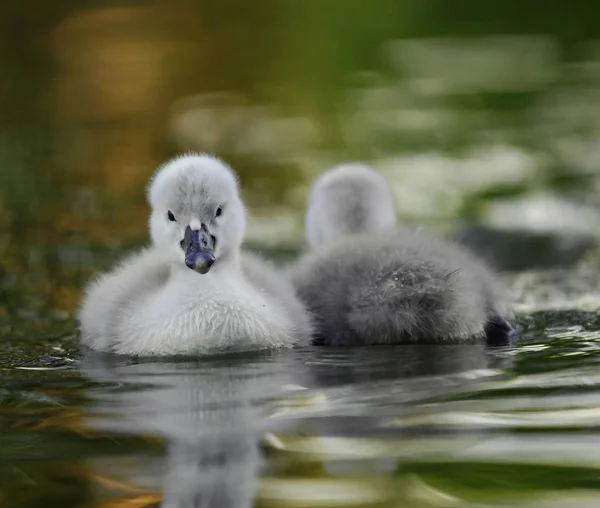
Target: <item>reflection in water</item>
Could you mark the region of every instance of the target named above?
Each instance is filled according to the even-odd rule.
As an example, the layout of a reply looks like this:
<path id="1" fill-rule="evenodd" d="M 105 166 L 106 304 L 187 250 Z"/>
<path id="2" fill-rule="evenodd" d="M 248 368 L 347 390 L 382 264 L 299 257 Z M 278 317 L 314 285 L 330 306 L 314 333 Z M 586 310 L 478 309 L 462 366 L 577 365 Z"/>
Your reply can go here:
<path id="1" fill-rule="evenodd" d="M 368 442 L 369 438 L 389 439 L 400 435 L 385 424 L 392 415 L 398 416 L 399 405 L 410 405 L 420 400 L 460 389 L 469 390 L 474 383 L 494 375 L 489 369 L 494 357 L 478 346 L 407 346 L 396 348 L 330 349 L 222 357 L 198 362 L 133 362 L 112 356 L 90 353 L 83 360 L 82 373 L 100 386 L 87 391 L 92 403 L 87 412 L 87 428 L 99 435 L 153 436 L 164 441 L 165 457 L 157 461 L 130 457 L 129 461 L 93 460 L 96 474 L 133 485 L 161 491 L 163 507 L 251 507 L 263 468 L 259 446 L 265 436 L 275 443 L 305 427 L 323 438 L 330 436 L 352 438 Z M 375 461 L 362 473 L 391 474 L 396 467 L 396 460 L 387 458 Z M 353 469 L 352 464 L 338 464 L 334 462 L 324 464 L 326 474 L 347 476 Z M 313 406 L 307 394 L 326 397 L 326 406 Z M 278 489 L 262 488 L 260 497 L 272 501 Z M 266 464 L 268 471 L 277 472 L 277 460 Z M 295 387 L 297 395 L 286 397 L 286 387 Z"/>
<path id="2" fill-rule="evenodd" d="M 355 438 L 396 438 L 404 435 L 404 431 L 398 428 L 390 430 L 389 419 L 431 411 L 424 403 L 451 393 L 472 392 L 480 385 L 505 377 L 503 369 L 509 368 L 512 361 L 511 356 L 503 356 L 478 345 L 422 346 L 407 345 L 400 347 L 323 349 L 314 351 L 306 360 L 303 385 L 326 396 L 327 404 L 321 407 L 306 408 L 289 412 L 295 421 L 304 421 L 321 436 L 329 436 Z"/>
<path id="3" fill-rule="evenodd" d="M 324 348 L 316 349 L 310 358 L 310 370 L 312 378 L 316 381 L 317 386 L 332 386 L 336 385 L 361 386 L 366 383 L 405 381 L 412 379 L 429 378 L 480 369 L 509 368 L 511 359 L 500 354 L 504 350 L 488 348 L 478 345 L 453 345 L 408 345 L 397 348 L 384 346 L 369 348 Z"/>
<path id="4" fill-rule="evenodd" d="M 478 346 L 408 346 L 361 348 L 310 348 L 282 353 L 231 355 L 193 361 L 136 362 L 100 355 L 85 356 L 81 364 L 84 380 L 74 368 L 49 370 L 5 369 L 5 390 L 1 391 L 0 504 L 17 508 L 34 505 L 27 500 L 47 500 L 47 505 L 113 508 L 119 506 L 226 506 L 234 507 L 351 506 L 370 507 L 413 506 L 417 508 L 502 506 L 509 497 L 519 506 L 550 506 L 559 498 L 565 506 L 587 506 L 598 491 L 598 445 L 594 436 L 599 407 L 600 381 L 597 374 L 600 348 L 596 336 L 579 327 L 554 327 L 545 334 L 531 335 L 516 347 L 491 350 Z"/>
<path id="5" fill-rule="evenodd" d="M 139 471 L 130 471 L 130 482 L 163 474 L 163 479 L 150 486 L 163 490 L 162 506 L 167 508 L 202 507 L 242 508 L 252 506 L 260 468 L 259 442 L 264 430 L 268 401 L 281 393 L 289 375 L 281 358 L 276 354 L 270 356 L 223 358 L 200 363 L 180 362 L 127 363 L 118 358 L 90 354 L 83 362 L 83 371 L 86 377 L 97 382 L 117 384 L 115 388 L 107 390 L 92 389 L 89 394 L 94 403 L 88 415 L 90 426 L 98 433 L 144 435 L 155 436 L 165 441 L 166 455 L 161 465 L 139 463 Z M 107 464 L 100 463 L 99 468 L 106 468 Z M 110 468 L 103 473 L 111 474 Z"/>

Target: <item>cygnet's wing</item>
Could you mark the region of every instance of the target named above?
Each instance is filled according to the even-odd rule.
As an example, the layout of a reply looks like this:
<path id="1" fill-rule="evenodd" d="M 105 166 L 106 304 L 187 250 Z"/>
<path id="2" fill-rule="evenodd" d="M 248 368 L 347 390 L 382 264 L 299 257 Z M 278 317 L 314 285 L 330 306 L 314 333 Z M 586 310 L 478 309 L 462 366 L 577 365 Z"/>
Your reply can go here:
<path id="1" fill-rule="evenodd" d="M 287 310 L 289 318 L 293 323 L 296 330 L 295 335 L 301 345 L 307 344 L 312 334 L 312 324 L 311 319 L 304 305 L 298 297 L 295 289 L 293 285 L 272 262 L 266 260 L 253 253 L 246 251 L 242 251 L 242 267 L 245 275 L 252 284 L 275 300 Z"/>
<path id="2" fill-rule="evenodd" d="M 500 275 L 486 262 L 468 249 L 455 242 L 431 234 L 425 230 L 415 231 L 399 229 L 399 236 L 418 235 L 423 249 L 431 256 L 460 267 L 464 277 L 469 279 L 472 286 L 478 288 L 478 293 L 483 300 L 487 312 L 490 317 L 501 316 L 505 318 L 512 318 L 512 311 L 510 307 L 509 292 Z"/>
<path id="3" fill-rule="evenodd" d="M 94 349 L 102 351 L 110 351 L 114 337 L 114 330 L 118 322 L 128 308 L 140 298 L 155 290 L 166 282 L 168 275 L 168 267 L 159 252 L 154 249 L 147 249 L 129 256 L 114 270 L 103 275 L 88 285 L 78 317 L 82 328 L 82 343 Z"/>

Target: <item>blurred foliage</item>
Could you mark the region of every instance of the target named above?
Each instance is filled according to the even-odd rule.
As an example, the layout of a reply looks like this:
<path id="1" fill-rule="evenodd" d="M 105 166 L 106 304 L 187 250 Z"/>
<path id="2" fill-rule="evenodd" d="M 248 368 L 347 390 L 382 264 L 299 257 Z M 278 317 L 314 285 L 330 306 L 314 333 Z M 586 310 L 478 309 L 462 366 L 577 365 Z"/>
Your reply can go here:
<path id="1" fill-rule="evenodd" d="M 390 83 L 398 83 L 398 94 L 412 78 L 409 65 L 396 65 L 390 43 L 423 38 L 472 38 L 475 50 L 480 37 L 499 35 L 550 36 L 558 49 L 559 62 L 580 62 L 582 45 L 600 37 L 600 29 L 594 21 L 600 9 L 594 2 L 503 2 L 492 6 L 471 0 L 444 2 L 329 0 L 320 3 L 279 0 L 205 2 L 200 0 L 115 1 L 107 3 L 66 0 L 51 3 L 30 0 L 0 5 L 0 266 L 3 314 L 20 305 L 5 292 L 12 288 L 50 296 L 55 308 L 73 312 L 83 279 L 97 268 L 92 251 L 95 245 L 130 246 L 144 241 L 147 210 L 143 193 L 148 177 L 158 164 L 182 149 L 212 150 L 227 158 L 240 174 L 250 203 L 264 207 L 271 203 L 300 209 L 304 202 L 288 192 L 305 184 L 310 172 L 322 171 L 321 161 L 358 157 L 370 158 L 401 151 L 438 150 L 459 152 L 479 139 L 481 123 L 463 115 L 479 112 L 485 115 L 485 132 L 503 131 L 509 140 L 537 152 L 550 150 L 532 127 L 532 115 L 543 96 L 561 85 L 567 74 L 533 90 L 502 90 L 427 96 L 418 90 L 407 97 L 424 112 L 447 111 L 463 114 L 451 128 L 434 127 L 431 131 L 375 130 L 376 139 L 365 137 L 363 142 L 348 137 L 348 119 L 359 104 L 351 98 Z M 479 221 L 485 203 L 527 193 L 541 183 L 518 181 L 492 184 L 467 194 L 458 212 L 467 220 Z M 229 126 L 190 124 L 177 130 L 178 118 L 189 97 L 205 97 L 203 105 L 229 121 Z M 265 138 L 281 136 L 278 121 L 308 118 L 314 124 L 309 138 L 289 147 L 265 145 Z M 590 177 L 553 162 L 544 185 L 559 189 L 584 188 Z M 251 109 L 266 105 L 264 119 Z M 234 96 L 210 99 L 210 94 L 223 92 Z M 65 270 L 64 258 L 78 259 Z M 303 137 L 291 129 L 287 138 Z M 396 105 L 393 96 L 383 108 Z"/>

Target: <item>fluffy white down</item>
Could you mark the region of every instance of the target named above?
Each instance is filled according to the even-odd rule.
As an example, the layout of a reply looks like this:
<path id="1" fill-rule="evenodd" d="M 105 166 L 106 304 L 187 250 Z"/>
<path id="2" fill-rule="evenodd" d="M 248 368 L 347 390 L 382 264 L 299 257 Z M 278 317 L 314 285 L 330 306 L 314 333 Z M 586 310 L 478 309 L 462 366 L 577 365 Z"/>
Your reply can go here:
<path id="1" fill-rule="evenodd" d="M 150 221 L 152 245 L 128 258 L 111 272 L 101 276 L 87 287 L 79 315 L 82 331 L 82 342 L 93 349 L 131 355 L 161 355 L 200 354 L 229 349 L 251 349 L 288 347 L 307 340 L 310 332 L 308 316 L 294 293 L 285 292 L 289 284 L 266 263 L 265 284 L 261 284 L 261 275 L 255 271 L 247 277 L 240 249 L 244 234 L 246 215 L 239 193 L 237 181 L 231 169 L 218 159 L 207 155 L 188 155 L 174 159 L 158 170 L 149 188 L 148 197 L 152 210 Z M 186 226 L 197 229 L 204 224 L 216 238 L 215 263 L 207 274 L 196 273 L 185 265 L 183 252 L 180 245 Z"/>

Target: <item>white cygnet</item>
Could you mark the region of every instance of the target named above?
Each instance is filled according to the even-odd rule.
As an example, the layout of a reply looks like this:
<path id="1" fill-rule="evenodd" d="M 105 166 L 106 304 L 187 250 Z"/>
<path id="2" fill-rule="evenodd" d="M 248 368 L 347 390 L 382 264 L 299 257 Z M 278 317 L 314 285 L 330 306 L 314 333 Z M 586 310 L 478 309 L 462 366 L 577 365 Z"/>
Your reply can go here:
<path id="1" fill-rule="evenodd" d="M 431 234 L 421 228 L 414 230 L 397 226 L 395 201 L 390 187 L 382 175 L 363 165 L 349 164 L 336 167 L 318 178 L 310 192 L 305 229 L 309 250 L 287 272 L 300 297 L 315 319 L 314 344 L 333 345 L 359 345 L 434 342 L 459 342 L 486 337 L 489 344 L 507 343 L 515 332 L 508 320 L 512 318 L 507 291 L 497 275 L 485 263 L 462 247 Z"/>
<path id="2" fill-rule="evenodd" d="M 298 299 L 292 284 L 260 257 L 240 251 L 245 231 L 246 212 L 240 196 L 236 176 L 228 166 L 215 156 L 190 154 L 173 159 L 158 170 L 148 189 L 148 199 L 152 209 L 150 220 L 151 246 L 129 257 L 110 273 L 101 276 L 87 288 L 79 314 L 82 331 L 82 343 L 92 349 L 129 355 L 188 355 L 235 349 L 279 348 L 307 342 L 312 332 L 311 319 Z"/>

